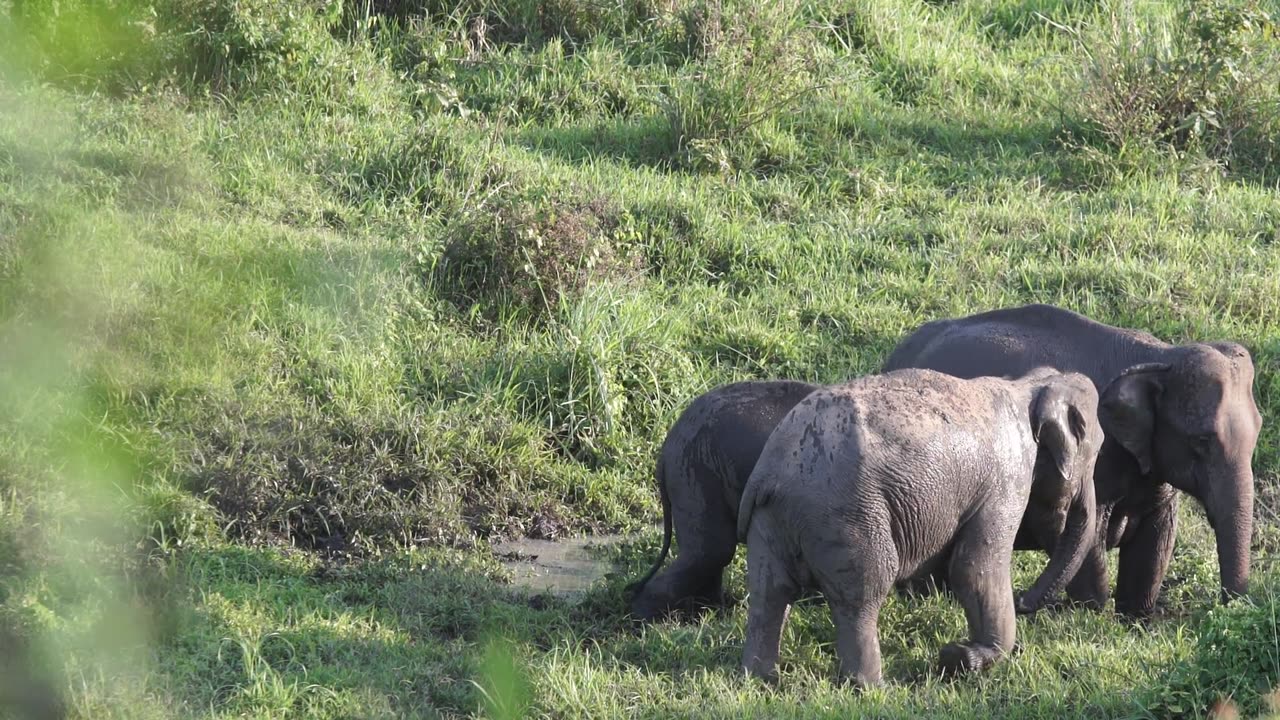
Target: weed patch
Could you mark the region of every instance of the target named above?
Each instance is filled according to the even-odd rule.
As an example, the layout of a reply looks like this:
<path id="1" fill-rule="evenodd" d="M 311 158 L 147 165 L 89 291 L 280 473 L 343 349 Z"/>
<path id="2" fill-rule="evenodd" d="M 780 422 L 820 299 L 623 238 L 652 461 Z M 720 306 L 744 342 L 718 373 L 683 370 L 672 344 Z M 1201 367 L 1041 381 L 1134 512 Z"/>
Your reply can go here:
<path id="1" fill-rule="evenodd" d="M 1268 587 L 1258 597 L 1211 609 L 1200 622 L 1197 634 L 1197 648 L 1192 658 L 1174 668 L 1166 683 L 1153 693 L 1149 708 L 1156 715 L 1172 717 L 1194 717 L 1210 706 L 1228 701 L 1248 718 L 1280 711 L 1275 702 L 1280 681 L 1280 598 Z"/>
<path id="2" fill-rule="evenodd" d="M 509 320 L 542 319 L 574 300 L 593 284 L 631 279 L 642 272 L 640 256 L 620 231 L 623 221 L 618 210 L 604 197 L 563 198 L 534 191 L 494 196 L 486 206 L 476 208 L 450 226 L 442 255 L 433 269 L 433 281 L 464 313 L 473 311 L 493 321 L 513 310 L 519 314 Z"/>
<path id="3" fill-rule="evenodd" d="M 741 169 L 750 170 L 770 164 L 768 159 L 784 149 L 787 139 L 779 124 L 790 108 L 801 104 L 825 83 L 820 67 L 820 44 L 803 22 L 793 3 L 785 2 L 726 7 L 720 0 L 711 0 L 686 10 L 692 47 L 701 62 L 674 80 L 667 92 L 665 111 L 674 137 L 687 162 L 696 167 L 728 171 Z"/>
<path id="4" fill-rule="evenodd" d="M 1273 19 L 1263 4 L 1249 0 L 1215 0 L 1211 2 L 1181 3 L 1175 19 L 1137 15 L 1132 2 L 1114 2 L 1105 6 L 1089 29 L 1080 35 L 1081 50 L 1087 58 L 1077 92 L 1071 93 L 1069 111 L 1085 132 L 1122 151 L 1140 149 L 1143 144 L 1153 143 L 1200 151 L 1236 170 L 1255 173 L 1272 165 L 1278 155 L 1275 128 L 1280 127 L 1280 97 L 1272 81 L 1280 67 L 1280 55 L 1274 50 Z"/>

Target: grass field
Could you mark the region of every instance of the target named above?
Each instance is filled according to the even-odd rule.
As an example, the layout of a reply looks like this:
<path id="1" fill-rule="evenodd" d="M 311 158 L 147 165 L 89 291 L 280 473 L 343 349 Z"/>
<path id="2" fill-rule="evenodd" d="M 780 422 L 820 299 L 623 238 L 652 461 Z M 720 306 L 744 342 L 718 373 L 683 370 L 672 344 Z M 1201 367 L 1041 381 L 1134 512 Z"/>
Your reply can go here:
<path id="1" fill-rule="evenodd" d="M 60 702 L 72 717 L 364 718 L 369 717 L 1205 717 L 1220 696 L 1256 716 L 1280 680 L 1280 427 L 1266 422 L 1255 458 L 1258 498 L 1251 600 L 1219 608 L 1212 533 L 1188 501 L 1160 615 L 1136 625 L 1107 613 L 1066 610 L 1019 620 L 1020 652 L 982 677 L 947 682 L 931 674 L 938 647 L 963 633 L 962 611 L 945 598 L 891 599 L 880 621 L 888 687 L 861 694 L 834 683 L 833 628 L 823 605 L 799 606 L 785 635 L 781 686 L 771 690 L 738 674 L 746 602 L 698 621 L 631 628 L 623 586 L 647 567 L 659 545 L 653 454 L 677 414 L 695 395 L 728 380 L 781 376 L 829 383 L 874 370 L 904 332 L 929 319 L 1033 301 L 1054 303 L 1172 340 L 1236 339 L 1254 353 L 1258 407 L 1268 420 L 1280 410 L 1280 64 L 1273 0 L 778 0 L 422 0 L 0 1 L 0 715 L 40 717 Z M 607 551 L 618 569 L 576 602 L 514 591 L 488 543 L 496 537 L 553 537 L 638 530 L 640 540 Z M 1019 555 L 1015 582 L 1026 586 L 1043 560 Z M 744 566 L 739 556 L 729 587 L 742 599 Z"/>

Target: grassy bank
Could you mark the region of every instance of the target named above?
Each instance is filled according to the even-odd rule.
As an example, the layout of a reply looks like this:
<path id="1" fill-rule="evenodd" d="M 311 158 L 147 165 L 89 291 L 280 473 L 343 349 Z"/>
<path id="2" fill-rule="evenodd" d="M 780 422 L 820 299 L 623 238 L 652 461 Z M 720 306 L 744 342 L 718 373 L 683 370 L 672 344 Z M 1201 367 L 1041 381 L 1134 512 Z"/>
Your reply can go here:
<path id="1" fill-rule="evenodd" d="M 1217 582 L 1211 534 L 1188 506 L 1161 617 L 1140 626 L 1072 610 L 1021 623 L 1022 652 L 984 678 L 948 683 L 928 673 L 938 647 L 964 627 L 960 609 L 941 599 L 892 601 L 881 625 L 890 688 L 860 696 L 832 684 L 832 628 L 824 607 L 801 607 L 786 637 L 782 688 L 773 692 L 737 677 L 744 607 L 696 624 L 665 623 L 635 633 L 623 618 L 623 586 L 657 550 L 653 454 L 670 422 L 691 398 L 720 382 L 761 376 L 831 382 L 874 370 L 903 333 L 927 319 L 1031 301 L 1050 302 L 1175 340 L 1233 338 L 1253 351 L 1264 418 L 1280 404 L 1280 224 L 1277 55 L 1266 3 L 1108 3 L 1067 0 L 724 2 L 326 2 L 0 3 L 0 335 L 0 625 L 14 661 L 0 691 L 33 707 L 56 695 L 77 717 L 625 716 L 743 715 L 1200 716 L 1222 694 L 1257 712 L 1275 676 L 1277 429 L 1268 422 L 1258 446 L 1254 605 L 1212 610 Z M 642 530 L 641 540 L 613 552 L 620 569 L 576 604 L 514 592 L 488 546 L 494 537 L 557 536 Z M 1024 584 L 1040 560 L 1018 558 Z"/>

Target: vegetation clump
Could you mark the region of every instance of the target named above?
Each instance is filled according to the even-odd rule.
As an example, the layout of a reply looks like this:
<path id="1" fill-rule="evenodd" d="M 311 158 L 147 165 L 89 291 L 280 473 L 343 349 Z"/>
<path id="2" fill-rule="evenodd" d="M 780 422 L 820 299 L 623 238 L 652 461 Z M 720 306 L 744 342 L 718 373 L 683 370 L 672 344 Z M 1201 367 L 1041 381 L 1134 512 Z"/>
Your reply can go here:
<path id="1" fill-rule="evenodd" d="M 1117 1 L 1106 4 L 1087 29 L 1077 35 L 1085 59 L 1078 92 L 1070 103 L 1086 131 L 1119 149 L 1154 143 L 1202 151 L 1212 158 L 1244 171 L 1268 173 L 1280 157 L 1280 91 L 1274 80 L 1280 70 L 1274 19 L 1266 5 L 1256 0 L 1179 3 L 1174 18 L 1138 17 L 1132 2 Z"/>
<path id="2" fill-rule="evenodd" d="M 538 193 L 513 193 L 495 196 L 490 203 L 467 212 L 450 226 L 434 275 L 445 294 L 465 312 L 473 308 L 492 321 L 515 309 L 536 320 L 562 309 L 595 283 L 633 279 L 643 272 L 643 259 L 619 234 L 620 212 L 605 198 L 563 199 Z"/>
<path id="3" fill-rule="evenodd" d="M 1246 717 L 1274 717 L 1280 713 L 1280 628 L 1280 599 L 1268 583 L 1259 596 L 1209 610 L 1198 626 L 1196 648 L 1193 656 L 1175 667 L 1166 683 L 1157 689 L 1148 707 L 1158 717 L 1194 717 L 1201 709 L 1225 700 Z"/>
<path id="4" fill-rule="evenodd" d="M 822 75 L 821 48 L 812 30 L 806 26 L 796 2 L 738 3 L 709 0 L 685 8 L 683 16 L 689 52 L 701 61 L 676 77 L 666 93 L 665 110 L 672 134 L 688 160 L 694 166 L 728 171 L 740 169 L 751 170 L 777 163 L 776 156 L 785 152 L 787 139 L 781 121 L 812 98 L 827 79 Z"/>

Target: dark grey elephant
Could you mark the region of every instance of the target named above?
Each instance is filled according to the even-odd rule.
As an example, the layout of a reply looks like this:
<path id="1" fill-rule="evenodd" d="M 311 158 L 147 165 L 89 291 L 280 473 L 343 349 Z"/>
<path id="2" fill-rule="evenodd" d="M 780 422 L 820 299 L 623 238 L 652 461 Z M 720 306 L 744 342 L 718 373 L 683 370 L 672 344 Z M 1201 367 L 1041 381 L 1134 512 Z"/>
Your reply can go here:
<path id="1" fill-rule="evenodd" d="M 783 416 L 818 386 L 801 382 L 785 381 L 745 381 L 720 386 L 696 398 L 675 422 L 663 443 L 655 470 L 663 510 L 664 534 L 661 552 L 649 573 L 632 586 L 631 614 L 638 620 L 651 620 L 671 612 L 721 604 L 723 571 L 733 559 L 737 543 L 736 530 L 738 507 L 742 490 L 769 436 Z M 658 575 L 671 546 L 673 524 L 681 550 L 670 568 Z"/>
<path id="2" fill-rule="evenodd" d="M 1216 536 L 1223 600 L 1246 592 L 1249 575 L 1254 488 L 1251 460 L 1262 421 L 1253 397 L 1254 366 L 1246 348 L 1230 342 L 1171 345 L 1145 333 L 1103 325 L 1071 311 L 1045 305 L 1030 305 L 926 323 L 905 339 L 890 356 L 883 369 L 929 368 L 960 377 L 1016 374 L 1041 365 L 1088 375 L 1100 393 L 1100 422 L 1106 435 L 1095 474 L 1099 539 L 1067 591 L 1072 599 L 1101 608 L 1108 597 L 1105 548 L 1120 548 L 1115 598 L 1117 612 L 1143 617 L 1154 609 L 1174 547 L 1179 489 L 1203 503 Z M 1037 528 L 1028 514 L 1017 540 L 1018 549 L 1051 549 L 1056 538 L 1044 528 Z"/>
<path id="3" fill-rule="evenodd" d="M 1020 521 L 1029 502 L 1063 519 L 1062 536 L 1047 567 L 1021 601 L 1030 610 L 1061 589 L 1083 561 L 1094 535 L 1093 470 L 1103 435 L 1096 419 L 1098 395 L 1085 376 L 1041 371 L 1017 380 L 990 378 L 964 380 L 928 370 L 904 370 L 813 391 L 784 418 L 768 440 L 742 494 L 737 536 L 748 544 L 749 611 L 743 663 L 747 672 L 774 681 L 782 631 L 791 605 L 804 588 L 816 586 L 826 598 L 833 615 L 841 675 L 864 687 L 882 681 L 877 625 L 879 609 L 895 584 L 945 568 L 951 589 L 965 609 L 971 639 L 943 647 L 939 660 L 944 673 L 981 670 L 1000 658 L 1015 642 L 1015 604 L 1010 575 L 1011 556 Z"/>

